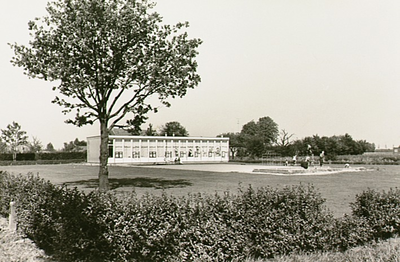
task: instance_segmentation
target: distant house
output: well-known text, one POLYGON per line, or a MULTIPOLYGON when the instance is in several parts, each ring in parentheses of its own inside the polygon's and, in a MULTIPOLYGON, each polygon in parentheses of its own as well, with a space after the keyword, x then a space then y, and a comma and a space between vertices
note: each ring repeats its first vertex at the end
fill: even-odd
POLYGON ((25 153, 30 151, 30 149, 28 145, 18 145, 16 148, 16 152, 19 153, 25 153))
MULTIPOLYGON (((229 162, 229 138, 197 137, 153 136, 134 136, 123 130, 119 129, 113 129, 109 136, 109 157, 108 161, 110 164, 127 163, 137 164, 150 163, 186 163, 229 162)), ((100 136, 87 137, 87 159, 88 163, 99 163, 100 136)))

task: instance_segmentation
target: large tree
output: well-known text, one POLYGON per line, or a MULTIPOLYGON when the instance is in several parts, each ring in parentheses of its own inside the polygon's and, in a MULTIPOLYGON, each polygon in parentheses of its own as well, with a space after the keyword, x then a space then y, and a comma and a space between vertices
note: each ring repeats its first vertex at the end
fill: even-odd
POLYGON ((32 137, 32 141, 30 142, 28 146, 29 146, 29 151, 33 153, 38 153, 42 151, 43 147, 42 142, 36 137, 32 137))
POLYGON ((55 150, 53 145, 50 141, 50 143, 48 143, 45 150, 49 152, 54 152, 55 150))
POLYGON ((291 146, 293 143, 294 142, 290 139, 295 135, 293 134, 289 134, 289 132, 284 129, 282 129, 279 133, 278 138, 277 136, 276 146, 275 148, 277 152, 283 156, 292 155, 291 146))
POLYGON ((279 131, 278 130, 278 125, 269 117, 262 117, 256 122, 253 120, 243 125, 240 135, 241 139, 247 150, 251 155, 261 157, 267 147, 272 145, 277 139, 279 131))
POLYGON ((15 53, 12 63, 24 68, 28 76, 56 82, 54 89, 64 96, 56 97, 53 102, 65 108, 64 113, 75 112, 76 116, 66 122, 81 126, 99 121, 101 138, 100 153, 99 187, 102 192, 108 190, 108 147, 109 131, 125 118, 126 114, 131 114, 138 124, 144 121, 144 116, 151 111, 156 111, 155 100, 149 98, 156 96, 163 105, 170 106, 169 98, 183 97, 189 88, 194 88, 200 81, 200 76, 196 73, 197 65, 196 60, 197 48, 202 42, 198 39, 189 39, 187 33, 180 31, 189 26, 187 22, 174 25, 163 25, 161 16, 150 10, 155 6, 151 1, 143 0, 58 0, 47 4, 48 15, 29 22, 29 28, 32 38, 28 45, 10 44, 15 53))
POLYGON ((173 122, 168 122, 164 125, 162 126, 160 132, 158 133, 162 136, 180 136, 185 137, 189 136, 189 134, 185 127, 180 124, 180 123, 176 121, 171 121, 173 122))
POLYGON ((7 145, 8 150, 12 153, 13 157, 13 161, 16 161, 16 156, 18 149, 19 146, 26 145, 28 144, 28 136, 26 135, 26 131, 21 130, 21 126, 16 122, 12 122, 14 123, 7 125, 7 128, 1 130, 1 138, 3 142, 7 145))

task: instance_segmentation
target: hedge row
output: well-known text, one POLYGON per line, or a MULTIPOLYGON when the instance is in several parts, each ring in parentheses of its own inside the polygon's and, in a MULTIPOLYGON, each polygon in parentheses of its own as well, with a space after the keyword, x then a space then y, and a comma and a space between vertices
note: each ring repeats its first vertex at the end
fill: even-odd
MULTIPOLYGON (((16 156, 16 160, 19 161, 29 161, 50 160, 86 160, 87 154, 86 152, 45 152, 47 153, 42 152, 40 153, 18 153, 16 156)), ((13 161, 13 154, 4 153, 0 153, 0 161, 13 161)))
POLYGON ((81 163, 85 161, 86 160, 78 159, 72 159, 68 160, 38 160, 18 161, 0 161, 0 166, 20 165, 47 165, 62 164, 81 163))
POLYGON ((372 204, 386 197, 371 191, 357 197, 357 201, 353 205, 354 215, 336 219, 324 206, 324 200, 313 186, 298 185, 281 189, 265 188, 240 188, 237 194, 209 195, 196 194, 183 197, 176 197, 165 194, 158 196, 148 194, 140 198, 133 193, 120 196, 116 193, 101 194, 96 191, 86 194, 78 190, 54 185, 31 174, 27 176, 0 173, 0 214, 7 217, 10 200, 16 200, 19 228, 40 247, 58 261, 242 261, 248 258, 270 258, 276 255, 294 252, 311 252, 325 250, 344 250, 354 246, 365 244, 380 236, 380 232, 395 228, 391 233, 398 233, 400 217, 398 203, 400 196, 398 191, 391 193, 393 197, 383 209, 388 208, 381 217, 382 210, 372 204))

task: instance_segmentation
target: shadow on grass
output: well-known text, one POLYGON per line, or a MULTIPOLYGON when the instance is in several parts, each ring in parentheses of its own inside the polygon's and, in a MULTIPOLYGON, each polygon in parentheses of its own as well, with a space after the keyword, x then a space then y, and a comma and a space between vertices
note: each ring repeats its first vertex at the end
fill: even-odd
MULTIPOLYGON (((116 179, 110 178, 109 181, 110 189, 115 189, 121 187, 139 187, 160 189, 173 188, 180 188, 193 185, 187 180, 181 179, 171 180, 167 180, 159 178, 138 177, 136 178, 124 178, 116 179)), ((99 183, 98 179, 90 179, 88 180, 82 180, 63 183, 66 185, 73 186, 83 186, 87 188, 97 188, 99 183)))

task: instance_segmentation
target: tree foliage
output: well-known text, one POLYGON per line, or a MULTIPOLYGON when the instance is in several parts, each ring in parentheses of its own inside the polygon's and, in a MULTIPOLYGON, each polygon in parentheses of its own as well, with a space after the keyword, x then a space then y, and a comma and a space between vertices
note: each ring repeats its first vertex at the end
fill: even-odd
POLYGON ((64 149, 63 147, 62 151, 67 152, 75 152, 84 151, 84 149, 87 145, 87 142, 84 140, 80 141, 77 137, 74 141, 70 141, 69 143, 65 142, 64 145, 64 149))
POLYGON ((269 117, 262 117, 256 123, 254 120, 247 123, 243 126, 240 133, 224 133, 218 136, 230 137, 230 143, 231 156, 232 160, 235 156, 242 157, 250 156, 251 157, 260 157, 268 151, 276 153, 282 156, 292 156, 297 155, 304 156, 312 154, 318 157, 323 150, 326 159, 333 159, 338 155, 358 155, 367 152, 373 152, 375 149, 375 145, 364 140, 354 140, 351 135, 347 134, 343 135, 328 137, 315 135, 310 137, 306 137, 302 139, 292 140, 293 135, 283 128, 279 133, 277 124, 269 117))
POLYGON ((180 123, 176 121, 171 121, 173 122, 167 122, 166 124, 162 126, 160 131, 159 134, 161 136, 180 136, 185 137, 189 136, 189 134, 185 127, 180 124, 180 123))
POLYGON ((53 88, 66 97, 74 99, 70 101, 57 97, 53 102, 65 108, 65 113, 76 110, 76 117, 67 121, 80 126, 107 117, 114 120, 108 127, 112 128, 128 113, 141 116, 155 109, 144 100, 151 94, 157 94, 162 102, 169 107, 167 97, 184 96, 187 88, 192 88, 201 80, 195 72, 197 65, 193 59, 197 53, 194 49, 202 42, 197 39, 187 39, 187 33, 174 35, 181 29, 187 27, 189 23, 179 23, 174 26, 160 26, 161 16, 156 13, 147 13, 155 5, 149 1, 115 0, 60 0, 49 4, 47 8, 50 16, 29 22, 29 28, 34 38, 29 47, 16 44, 12 45, 15 52, 13 63, 24 68, 29 76, 51 81, 61 80, 60 84, 53 88), (120 98, 126 94, 128 98, 122 103, 118 103, 120 98))
POLYGON ((13 121, 13 123, 8 125, 6 129, 2 129, 1 132, 1 137, 2 141, 6 144, 8 149, 13 155, 13 159, 15 162, 16 158, 16 155, 18 147, 23 145, 27 145, 28 143, 28 136, 26 135, 26 131, 21 130, 21 126, 16 122, 13 121))
POLYGON ((249 154, 253 156, 261 157, 265 151, 267 147, 271 146, 276 140, 278 135, 278 125, 269 117, 262 117, 256 122, 253 120, 244 125, 243 125, 242 129, 240 133, 240 138, 244 146, 249 154))
POLYGON ((158 135, 156 130, 154 129, 152 124, 149 124, 148 128, 142 133, 146 136, 156 136, 158 135))
POLYGON ((42 151, 43 147, 42 142, 36 137, 32 137, 32 141, 29 144, 29 151, 33 153, 38 153, 42 151))
POLYGON ((51 152, 55 151, 55 149, 52 143, 48 143, 46 146, 46 151, 51 152))
POLYGON ((135 125, 143 122, 146 114, 157 109, 150 97, 156 96, 163 105, 170 106, 169 98, 183 97, 189 88, 194 88, 200 81, 200 77, 197 73, 196 50, 201 43, 200 39, 189 39, 187 33, 181 31, 188 27, 188 22, 172 25, 162 25, 162 18, 158 13, 150 12, 154 5, 151 1, 143 0, 57 0, 48 4, 47 8, 48 16, 28 22, 32 38, 28 45, 10 44, 16 54, 11 61, 14 65, 22 67, 29 76, 50 81, 56 81, 57 85, 53 89, 58 91, 63 97, 56 96, 53 102, 64 108, 63 113, 75 113, 75 117, 66 121, 79 126, 99 121, 101 138, 99 179, 101 190, 108 190, 108 150, 107 146, 109 131, 129 114, 133 115, 135 125))
POLYGON ((302 139, 294 141, 289 147, 288 154, 286 155, 292 155, 296 154, 303 155, 308 155, 307 148, 310 144, 313 154, 318 155, 323 151, 328 159, 334 159, 338 155, 357 155, 362 154, 366 152, 373 152, 375 149, 375 145, 364 140, 354 140, 351 135, 347 134, 337 136, 327 137, 325 136, 321 137, 317 135, 310 137, 306 137, 302 139))

